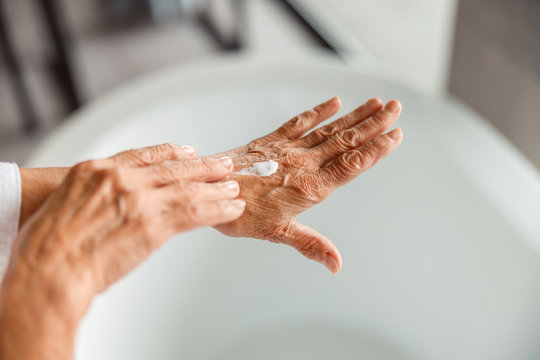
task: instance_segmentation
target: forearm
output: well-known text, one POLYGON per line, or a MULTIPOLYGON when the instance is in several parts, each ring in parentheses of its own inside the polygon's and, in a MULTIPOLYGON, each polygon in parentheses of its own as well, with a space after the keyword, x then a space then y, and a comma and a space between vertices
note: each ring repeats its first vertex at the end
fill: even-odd
POLYGON ((20 168, 22 191, 22 201, 19 227, 21 227, 24 223, 42 204, 48 197, 64 180, 70 169, 71 168, 20 168))
POLYGON ((66 310, 50 291, 48 292, 43 289, 37 292, 36 285, 37 281, 29 282, 11 278, 5 279, 0 290, 0 359, 7 360, 69 360, 73 358, 74 340, 77 323, 76 318, 68 315, 66 310))

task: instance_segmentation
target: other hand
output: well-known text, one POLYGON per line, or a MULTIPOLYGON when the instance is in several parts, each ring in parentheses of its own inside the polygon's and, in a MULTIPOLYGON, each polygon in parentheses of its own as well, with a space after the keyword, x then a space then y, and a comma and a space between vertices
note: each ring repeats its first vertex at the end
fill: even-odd
POLYGON ((87 309, 95 294, 103 291, 138 265, 174 234, 202 226, 211 226, 235 220, 244 212, 245 202, 236 198, 240 190, 236 181, 219 182, 231 173, 233 166, 230 158, 215 159, 196 157, 191 149, 166 144, 138 150, 128 151, 107 159, 84 162, 72 168, 61 186, 48 198, 44 204, 24 225, 15 241, 9 266, 5 275, 0 293, 0 358, 12 359, 67 359, 72 357, 72 340, 78 322, 87 309))
POLYGON ((381 99, 372 99, 348 114, 333 122, 308 133, 312 129, 336 113, 340 107, 340 100, 336 97, 293 118, 275 131, 244 146, 220 154, 229 156, 234 160, 235 168, 232 178, 240 183, 240 197, 248 202, 244 215, 234 222, 218 226, 218 230, 227 235, 258 238, 292 246, 308 258, 324 264, 331 272, 338 273, 342 266, 342 259, 335 245, 325 236, 295 220, 297 215, 328 197, 337 188, 351 181, 395 150, 401 144, 402 132, 398 129, 385 133, 394 123, 401 113, 401 104, 395 100, 388 102, 384 108, 381 99), (239 174, 240 170, 258 161, 275 160, 279 165, 277 172, 269 176, 258 176, 239 174))

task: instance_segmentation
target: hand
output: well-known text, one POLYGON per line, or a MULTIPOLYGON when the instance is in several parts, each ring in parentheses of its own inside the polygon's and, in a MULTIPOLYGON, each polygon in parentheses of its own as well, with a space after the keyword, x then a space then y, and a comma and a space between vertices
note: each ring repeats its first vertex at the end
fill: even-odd
POLYGON ((395 150, 401 144, 402 134, 400 128, 383 134, 399 117, 401 106, 397 100, 390 101, 383 109, 381 100, 373 99, 341 118, 306 135, 313 128, 336 113, 340 107, 340 100, 336 97, 293 118, 275 131, 244 146, 218 155, 232 157, 236 169, 231 178, 239 182, 241 190, 240 197, 247 201, 245 214, 234 222, 215 227, 226 235, 258 238, 292 246, 308 258, 324 264, 331 272, 338 273, 343 263, 336 247, 328 238, 294 219, 297 215, 328 197, 335 189, 351 181, 395 150), (240 170, 256 162, 274 160, 280 164, 275 174, 263 177, 239 174, 240 170))
POLYGON ((15 241, 9 266, 0 290, 0 359, 71 359, 73 338, 78 321, 86 311, 95 294, 103 291, 138 265, 174 234, 201 226, 216 225, 234 220, 244 212, 245 201, 235 199, 240 191, 235 181, 219 182, 231 173, 233 166, 231 159, 196 158, 190 149, 169 145, 153 147, 125 152, 108 159, 84 162, 73 168, 62 185, 52 194, 32 218, 28 220, 15 241))

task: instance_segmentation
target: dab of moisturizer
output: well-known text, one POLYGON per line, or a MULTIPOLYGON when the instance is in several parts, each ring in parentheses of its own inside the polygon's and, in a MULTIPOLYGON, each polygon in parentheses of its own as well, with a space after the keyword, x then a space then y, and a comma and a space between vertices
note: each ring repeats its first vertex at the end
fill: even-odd
POLYGON ((278 162, 271 160, 266 161, 253 163, 251 167, 241 169, 238 173, 248 175, 265 176, 269 176, 273 174, 277 171, 278 167, 278 162))

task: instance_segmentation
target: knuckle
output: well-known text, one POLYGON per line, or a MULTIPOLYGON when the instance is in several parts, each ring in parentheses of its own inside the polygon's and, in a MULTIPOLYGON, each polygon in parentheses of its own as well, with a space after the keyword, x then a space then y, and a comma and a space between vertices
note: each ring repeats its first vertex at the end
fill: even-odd
POLYGON ((316 112, 312 109, 304 112, 292 118, 288 123, 290 125, 294 127, 301 125, 304 125, 309 119, 313 118, 316 114, 316 112))
POLYGON ((92 172, 92 179, 98 184, 103 184, 112 185, 112 183, 110 175, 111 170, 109 169, 100 169, 92 172))
POLYGON ((317 239, 313 238, 307 238, 302 244, 299 248, 298 251, 303 255, 308 258, 313 258, 318 243, 317 239))
POLYGON ((105 171, 103 176, 108 178, 116 189, 121 190, 125 190, 128 186, 126 176, 124 169, 120 168, 116 168, 108 170, 105 171))
POLYGON ((348 152, 342 156, 342 165, 344 169, 350 172, 353 172, 364 169, 365 167, 366 160, 369 156, 364 149, 359 149, 348 152))
POLYGON ((182 168, 179 162, 172 161, 168 161, 161 164, 159 168, 159 175, 162 181, 162 182, 166 183, 170 182, 179 181, 182 168))
POLYGON ((132 156, 138 159, 144 163, 150 163, 155 161, 160 158, 163 158, 163 154, 168 158, 174 159, 178 158, 181 149, 177 146, 168 142, 163 144, 153 146, 132 151, 132 156))
POLYGON ((193 188, 188 186, 178 186, 175 195, 175 199, 177 203, 181 204, 185 204, 190 203, 190 201, 194 198, 195 194, 195 192, 193 188))
POLYGON ((148 163, 152 162, 153 158, 154 158, 153 154, 153 150, 150 148, 142 148, 144 149, 132 150, 125 152, 125 158, 128 159, 132 160, 136 163, 142 165, 148 164, 148 163))
POLYGON ((349 148, 355 147, 361 144, 365 138, 365 134, 363 130, 357 128, 353 128, 344 131, 335 137, 338 144, 344 147, 349 148))
POLYGON ((317 108, 314 108, 316 109, 311 109, 306 111, 304 114, 304 116, 308 118, 312 118, 318 115, 319 110, 321 109, 317 108))
POLYGON ((375 139, 374 140, 373 145, 374 151, 378 151, 380 149, 385 149, 389 147, 394 142, 387 136, 380 136, 375 139))
POLYGON ((128 163, 133 162, 134 164, 141 165, 146 165, 152 162, 152 158, 149 154, 149 150, 129 150, 122 154, 122 163, 128 163))
POLYGON ((378 136, 380 137, 375 138, 372 143, 369 144, 368 149, 369 150, 372 157, 378 159, 382 157, 392 145, 393 142, 389 137, 385 136, 378 136))
POLYGON ((316 112, 312 109, 294 117, 287 122, 280 128, 280 132, 286 135, 294 135, 297 129, 302 129, 308 126, 309 121, 316 116, 316 112))
POLYGON ((201 206, 197 204, 188 204, 190 205, 186 206, 185 212, 186 218, 189 222, 194 223, 199 223, 203 215, 203 212, 201 206))
POLYGON ((72 172, 76 174, 85 173, 91 172, 97 170, 97 161, 95 160, 90 160, 79 163, 72 168, 72 172))
POLYGON ((268 142, 269 141, 265 138, 258 138, 254 140, 253 140, 246 145, 244 147, 246 152, 248 153, 262 146, 268 142))
POLYGON ((176 164, 169 167, 169 174, 167 174, 167 170, 163 168, 163 177, 170 177, 178 180, 192 177, 197 174, 201 172, 205 173, 206 171, 205 159, 201 158, 195 160, 181 161, 177 162, 176 164))
POLYGON ((261 139, 257 139, 253 140, 245 146, 245 151, 246 153, 250 153, 254 151, 255 149, 259 148, 262 144, 262 143, 261 139))
POLYGON ((143 148, 141 149, 134 149, 126 151, 121 154, 123 159, 126 161, 133 161, 134 163, 143 165, 149 163, 152 159, 151 152, 150 148, 143 148))
POLYGON ((300 169, 305 168, 306 163, 309 158, 308 156, 303 156, 300 151, 296 150, 291 150, 284 155, 282 162, 287 165, 296 169, 300 169))
POLYGON ((170 159, 175 160, 182 159, 184 156, 184 151, 181 146, 176 145, 171 143, 166 143, 161 145, 164 147, 162 151, 169 155, 170 159))
POLYGON ((339 132, 339 128, 334 124, 328 124, 317 130, 314 132, 319 136, 325 138, 330 137, 334 135, 339 132))
POLYGON ((365 121, 361 124, 361 128, 367 136, 367 134, 370 134, 375 135, 381 132, 386 126, 384 122, 376 118, 370 118, 365 121))
POLYGON ((304 120, 303 119, 303 115, 297 115, 288 121, 280 127, 278 131, 283 135, 288 137, 293 135, 297 128, 302 127, 303 125, 304 120))
POLYGON ((151 149, 155 152, 161 152, 169 154, 173 153, 177 150, 175 145, 171 143, 165 143, 149 148, 151 149))
POLYGON ((304 114, 302 114, 294 117, 286 123, 287 127, 289 127, 293 128, 299 125, 303 122, 303 118, 304 114))
POLYGON ((381 110, 376 113, 367 121, 365 122, 370 126, 376 128, 380 128, 384 126, 392 119, 393 114, 386 111, 381 110))
POLYGON ((200 158, 199 161, 199 167, 203 172, 204 173, 209 173, 213 171, 216 167, 217 163, 218 162, 209 158, 200 158))
POLYGON ((318 115, 317 111, 313 109, 310 109, 302 114, 300 117, 300 123, 298 124, 302 124, 302 125, 316 118, 318 115))

